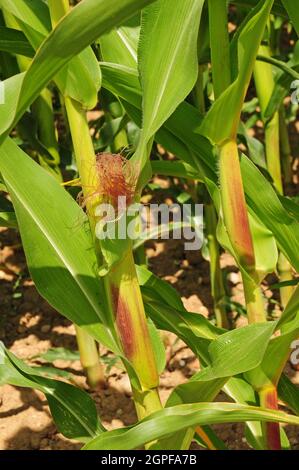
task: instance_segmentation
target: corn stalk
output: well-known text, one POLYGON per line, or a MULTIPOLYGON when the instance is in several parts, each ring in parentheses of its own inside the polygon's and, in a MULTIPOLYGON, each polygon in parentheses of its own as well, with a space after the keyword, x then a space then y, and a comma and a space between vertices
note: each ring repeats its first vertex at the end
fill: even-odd
MULTIPOLYGON (((249 323, 265 322, 266 318, 264 305, 259 284, 259 278, 256 268, 255 254, 246 203, 240 167, 236 133, 237 129, 237 123, 235 129, 230 138, 221 144, 219 150, 220 191, 224 223, 233 249, 239 263, 245 270, 242 274, 245 298, 249 323)), ((226 3, 216 0, 210 0, 209 4, 210 24, 210 33, 212 66, 215 95, 223 93, 230 84, 230 61, 226 3), (223 44, 223 51, 219 48, 219 44, 223 44)), ((264 439, 268 449, 280 449, 279 425, 271 423, 265 423, 264 439)), ((277 408, 277 398, 275 386, 268 388, 259 389, 260 402, 272 409, 277 408)), ((247 77, 246 89, 249 83, 250 76, 249 73, 247 77)), ((239 112, 236 117, 236 124, 239 119, 239 112)), ((275 175, 278 170, 275 166, 275 175)))
MULTIPOLYGON (((76 159, 84 195, 87 201, 87 212, 92 233, 94 233, 95 221, 94 212, 95 206, 98 201, 92 200, 89 197, 95 184, 95 175, 92 169, 95 168, 95 157, 85 111, 82 109, 81 105, 70 98, 66 97, 65 102, 76 159)), ((99 354, 97 345, 93 338, 86 332, 76 325, 76 330, 77 342, 80 354, 80 358, 82 366, 86 374, 88 383, 90 387, 95 388, 101 386, 105 383, 103 368, 99 361, 99 354)), ((68 12, 69 8, 68 2, 63 0, 49 2, 52 24, 54 28, 58 21, 68 12)), ((98 243, 94 240, 95 246, 98 243)))
MULTIPOLYGON (((286 134, 284 119, 282 111, 277 110, 269 121, 264 120, 265 132, 265 145, 267 162, 267 166, 275 187, 279 194, 283 195, 283 189, 280 152, 280 138, 282 143, 281 148, 286 165, 290 158, 290 152, 288 138, 286 134)), ((262 117, 264 116, 266 110, 273 92, 275 84, 272 65, 258 60, 255 65, 254 74, 255 83, 261 111, 262 117)), ((283 253, 280 253, 278 263, 278 270, 281 282, 292 280, 292 271, 290 263, 286 258, 283 253)), ((283 307, 285 308, 293 292, 292 286, 285 286, 280 288, 281 302, 283 307)), ((268 58, 272 57, 269 45, 261 45, 259 49, 259 55, 268 58)), ((286 173, 289 180, 289 169, 285 169, 286 173)))
MULTIPOLYGON (((222 272, 220 262, 220 249, 216 234, 217 224, 217 214, 208 192, 204 188, 205 216, 205 222, 208 250, 209 250, 210 266, 211 290, 214 306, 214 313, 216 318, 216 322, 219 327, 227 328, 229 327, 226 309, 224 302, 225 292, 222 272)), ((205 107, 204 86, 204 78, 205 66, 199 64, 198 69, 198 77, 193 91, 194 101, 201 114, 204 115, 206 111, 205 107)), ((212 28, 219 25, 212 25, 213 18, 210 18, 212 28)), ((199 34, 199 43, 200 41, 200 32, 199 34)))

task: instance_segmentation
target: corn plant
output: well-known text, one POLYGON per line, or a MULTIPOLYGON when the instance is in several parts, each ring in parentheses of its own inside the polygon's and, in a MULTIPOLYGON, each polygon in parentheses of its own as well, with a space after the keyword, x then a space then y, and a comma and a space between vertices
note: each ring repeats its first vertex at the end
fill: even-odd
POLYGON ((292 23, 295 34, 299 34, 299 14, 292 0, 253 0, 229 2, 222 0, 176 0, 152 0, 83 0, 73 7, 65 0, 0 0, 3 24, 0 31, 1 67, 5 97, 0 107, 0 169, 3 189, 13 204, 10 217, 5 210, 0 221, 19 230, 31 275, 40 294, 59 312, 75 324, 82 364, 92 386, 103 380, 97 345, 101 344, 121 359, 129 377, 138 420, 132 427, 109 431, 103 425, 91 397, 84 391, 64 382, 48 378, 1 346, 0 381, 18 386, 36 388, 45 394, 56 426, 65 436, 82 442, 85 449, 189 449, 193 439, 209 449, 223 447, 210 425, 217 423, 242 422, 246 424, 246 441, 255 449, 288 449, 290 445, 281 423, 299 424, 299 391, 283 372, 293 342, 299 335, 299 287, 283 296, 283 312, 278 320, 268 318, 261 285, 267 275, 276 271, 278 259, 287 265, 289 277, 299 269, 299 240, 298 207, 296 201, 283 196, 278 142, 272 138, 279 133, 279 125, 286 131, 284 99, 297 72, 296 55, 287 63, 274 57, 270 48, 264 49, 263 40, 273 14, 292 23), (153 174, 173 176, 195 183, 197 201, 204 192, 207 205, 205 216, 217 326, 199 314, 187 312, 177 292, 151 272, 144 263, 137 263, 136 247, 130 237, 98 237, 111 221, 117 229, 124 221, 138 227, 138 219, 126 216, 131 204, 138 203, 153 174), (165 366, 165 350, 158 330, 174 332, 199 358, 201 367, 189 381, 174 388, 166 403, 162 403, 159 394, 159 377, 165 366), (219 262, 220 250, 226 250, 233 256, 242 276, 248 322, 247 326, 230 330, 222 303, 224 286, 219 262), (257 166, 252 140, 242 152, 239 145, 243 131, 241 114, 253 73, 265 127, 266 167, 257 166), (71 137, 76 173, 71 181, 64 178, 53 112, 52 96, 59 96, 64 120, 71 137), (109 143, 97 143, 103 148, 97 156, 86 113, 99 105, 105 96, 108 102, 103 116, 115 131, 109 143), (116 208, 118 197, 126 197, 126 204, 113 220, 104 219, 98 210, 99 205, 108 203, 116 208), (243 18, 231 36, 228 31, 228 7, 232 3, 243 18), (151 158, 154 142, 176 155, 176 159, 156 160, 151 158), (128 121, 138 128, 129 158, 117 152, 129 145, 128 121), (19 147, 16 138, 24 126, 35 153, 19 147), (258 75, 266 73, 268 77, 267 97, 263 93, 258 75), (35 118, 38 132, 24 124, 26 113, 35 118), (75 200, 67 189, 74 184, 80 186, 81 196, 75 200), (215 402, 221 389, 230 399, 231 403, 215 402), (278 399, 288 407, 289 413, 279 410, 278 399), (121 116, 112 118, 115 101, 121 116))

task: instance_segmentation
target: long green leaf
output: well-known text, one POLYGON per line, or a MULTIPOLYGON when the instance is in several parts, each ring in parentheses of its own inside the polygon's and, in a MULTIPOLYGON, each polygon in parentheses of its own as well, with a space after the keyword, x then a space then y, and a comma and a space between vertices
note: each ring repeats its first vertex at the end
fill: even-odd
POLYGON ((289 17, 296 31, 298 36, 299 36, 299 12, 297 3, 292 0, 281 0, 283 5, 286 10, 289 17))
POLYGON ((33 30, 37 33, 42 37, 47 35, 51 29, 51 22, 48 8, 45 2, 41 1, 23 0, 0 0, 0 8, 7 10, 11 14, 19 21, 33 30))
POLYGON ((231 331, 219 336, 216 340, 212 341, 208 349, 211 365, 200 372, 197 376, 197 380, 211 380, 217 378, 232 376, 253 369, 261 363, 271 336, 276 326, 275 322, 269 323, 254 324, 231 331))
POLYGON ((153 414, 148 418, 131 427, 103 433, 83 447, 86 450, 114 450, 135 449, 147 443, 192 426, 218 423, 237 422, 263 420, 269 422, 279 422, 299 425, 299 417, 290 415, 280 411, 268 410, 261 408, 246 405, 225 403, 201 403, 197 404, 179 405, 167 408, 153 414))
POLYGON ((143 10, 138 55, 140 77, 143 94, 143 125, 144 139, 148 141, 173 112, 191 90, 196 80, 198 71, 197 58, 197 38, 200 18, 204 0, 177 0, 173 9, 173 0, 159 0, 143 10))
POLYGON ((89 230, 85 228, 86 221, 84 214, 79 206, 51 175, 33 161, 8 138, 0 149, 0 169, 10 193, 15 209, 29 268, 32 276, 40 293, 46 298, 51 305, 76 324, 87 329, 96 338, 114 350, 116 346, 110 335, 109 330, 104 326, 105 318, 104 295, 96 275, 96 262, 89 230))
POLYGON ((290 380, 286 375, 282 374, 282 375, 278 384, 278 390, 279 398, 286 403, 289 408, 295 413, 299 416, 299 388, 293 383, 290 380))
MULTIPOLYGON (((97 96, 101 81, 101 75, 97 60, 94 53, 90 47, 89 47, 76 56, 56 75, 55 80, 62 94, 71 98, 79 102, 87 109, 92 109, 97 104, 97 96), (84 82, 84 87, 80 86, 84 82)), ((35 50, 39 48, 41 44, 46 38, 49 32, 49 22, 50 14, 45 4, 42 8, 33 8, 28 15, 28 4, 27 0, 18 0, 17 6, 12 6, 11 2, 6 0, 2 0, 9 12, 15 15, 20 27, 35 50), (43 28, 39 27, 43 24, 43 28)))
POLYGON ((34 51, 33 49, 22 32, 17 30, 5 27, 0 27, 0 50, 14 54, 22 55, 28 57, 34 57, 34 51))
MULTIPOLYGON (((166 122, 162 128, 157 131, 156 136, 156 140, 181 158, 188 164, 194 167, 194 171, 202 172, 207 176, 216 181, 216 162, 213 154, 212 147, 208 140, 195 133, 199 123, 202 121, 202 117, 198 111, 192 106, 186 102, 182 102, 166 122), (196 152, 197 158, 193 157, 196 152)), ((141 127, 142 123, 141 111, 141 89, 137 74, 134 69, 116 64, 105 63, 101 63, 102 76, 103 80, 102 85, 117 96, 123 99, 123 104, 131 118, 141 127)))
POLYGON ((54 421, 57 426, 59 431, 67 437, 73 439, 78 439, 84 443, 105 430, 99 421, 95 405, 90 396, 85 392, 69 384, 59 381, 43 377, 40 372, 38 367, 30 367, 10 352, 4 348, 3 343, 0 343, 0 384, 8 384, 15 385, 19 387, 27 387, 37 389, 41 391, 46 395, 54 421))
MULTIPOLYGON (((249 10, 256 6, 258 4, 259 0, 230 0, 230 3, 244 7, 248 8, 249 10)), ((283 16, 281 17, 287 18, 288 16, 286 11, 281 4, 281 0, 275 0, 272 9, 272 13, 276 15, 283 16)))
MULTIPOLYGON (((270 182, 265 178, 261 172, 246 156, 241 155, 241 167, 247 202, 252 214, 256 214, 258 218, 274 236, 279 246, 296 270, 299 271, 299 225, 296 219, 285 209, 270 182)), ((207 185, 210 179, 215 192, 211 194, 215 204, 218 196, 216 160, 211 146, 206 139, 195 133, 196 127, 202 118, 195 108, 188 104, 183 102, 176 110, 156 135, 156 140, 185 161, 189 165, 193 166, 193 171, 197 172, 197 178, 202 180, 205 176, 207 185)), ((141 106, 140 95, 140 89, 136 73, 133 69, 123 67, 113 64, 102 64, 103 86, 113 93, 131 103, 138 112, 137 108, 141 106)), ((141 124, 140 115, 136 122, 141 124)), ((177 162, 170 162, 174 166, 177 162)))
POLYGON ((265 26, 269 16, 273 2, 273 0, 261 0, 244 21, 234 39, 232 47, 236 50, 235 58, 237 71, 237 75, 234 81, 222 94, 216 101, 207 114, 199 129, 200 134, 207 136, 214 144, 222 144, 225 140, 236 138, 239 121, 244 99, 249 83, 254 65, 258 49, 264 33, 265 26))
POLYGON ((140 28, 139 26, 131 27, 128 24, 121 27, 114 29, 106 35, 100 37, 101 56, 104 61, 118 64, 137 69, 138 53, 137 53, 140 28))
MULTIPOLYGON (((153 2, 153 0, 110 0, 108 9, 106 0, 83 0, 66 15, 44 42, 38 51, 27 73, 14 77, 13 90, 7 92, 6 102, 1 108, 1 116, 0 135, 7 133, 19 119, 30 104, 36 99, 40 92, 49 82, 72 58, 83 50, 101 35, 127 19, 145 6, 153 2)), ((8 82, 6 87, 7 91, 12 82, 8 82)))
POLYGON ((258 217, 274 235, 278 246, 283 252, 297 271, 299 270, 299 225, 297 220, 289 213, 285 209, 281 203, 279 198, 273 187, 251 161, 245 155, 241 155, 241 168, 246 199, 249 206, 258 217))

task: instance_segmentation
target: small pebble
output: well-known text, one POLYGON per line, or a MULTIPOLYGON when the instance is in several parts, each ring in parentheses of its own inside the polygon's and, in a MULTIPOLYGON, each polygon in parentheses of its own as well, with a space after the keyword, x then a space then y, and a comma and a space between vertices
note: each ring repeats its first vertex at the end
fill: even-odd
POLYGON ((20 325, 17 329, 18 333, 22 334, 26 332, 26 327, 22 325, 20 325))
POLYGON ((185 277, 185 273, 186 274, 184 270, 182 269, 178 270, 175 274, 175 277, 185 277))
POLYGON ((230 272, 232 273, 229 273, 227 277, 229 281, 233 283, 234 284, 238 284, 240 281, 239 274, 234 272, 230 272))
POLYGON ((32 434, 30 437, 30 442, 31 448, 35 450, 39 449, 41 441, 41 439, 40 435, 36 434, 32 434))
POLYGON ((44 333, 48 333, 50 331, 51 327, 51 325, 45 324, 47 325, 43 325, 41 328, 41 332, 44 333))
POLYGON ((49 439, 45 438, 43 438, 40 442, 40 446, 44 448, 44 447, 48 445, 49 441, 49 439))

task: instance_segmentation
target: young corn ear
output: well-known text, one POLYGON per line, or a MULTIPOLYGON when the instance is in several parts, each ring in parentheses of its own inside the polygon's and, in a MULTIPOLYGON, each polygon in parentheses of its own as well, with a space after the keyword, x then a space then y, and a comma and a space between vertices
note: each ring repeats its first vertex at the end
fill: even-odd
POLYGON ((265 321, 264 303, 262 298, 255 268, 255 259, 254 248, 250 228, 240 168, 238 149, 236 141, 229 141, 220 147, 219 161, 220 173, 220 188, 222 203, 223 216, 226 228, 235 254, 240 265, 244 267, 248 274, 242 276, 248 317, 249 323, 261 322, 265 321))
MULTIPOLYGON (((154 353, 151 341, 135 267, 131 241, 116 240, 113 244, 114 250, 119 253, 118 261, 112 264, 104 279, 108 301, 115 328, 117 332, 124 355, 132 365, 137 375, 142 389, 134 391, 138 415, 142 417, 160 408, 161 404, 156 390, 159 380, 154 353), (145 399, 140 400, 143 390, 145 399)), ((116 215, 116 221, 126 210, 129 205, 133 202, 136 183, 136 176, 130 162, 125 160, 121 155, 101 154, 97 157, 96 169, 98 176, 98 185, 96 192, 104 203, 109 203, 114 207, 116 215), (118 204, 125 197, 125 206, 118 204)))
MULTIPOLYGON (((161 407, 159 397, 156 388, 158 384, 158 374, 153 350, 145 316, 143 303, 135 269, 131 243, 126 240, 112 240, 112 246, 106 245, 105 251, 118 252, 118 261, 109 269, 104 278, 111 323, 113 323, 124 355, 132 365, 137 374, 142 390, 136 390, 136 405, 139 416, 143 416, 152 412, 161 407)), ((126 197, 127 204, 133 201, 135 185, 135 177, 130 164, 119 155, 103 154, 96 157, 92 145, 85 113, 80 105, 67 97, 65 101, 67 111, 82 184, 84 201, 89 217, 91 229, 94 237, 99 263, 103 260, 100 241, 95 238, 95 230, 98 219, 96 215, 96 208, 101 203, 110 203, 117 211, 119 197, 126 197)))
MULTIPOLYGON (((265 445, 266 450, 281 450, 280 429, 279 423, 262 422, 265 445)), ((278 400, 277 391, 275 386, 270 386, 265 388, 259 392, 260 404, 262 406, 269 409, 278 410, 278 400)))

